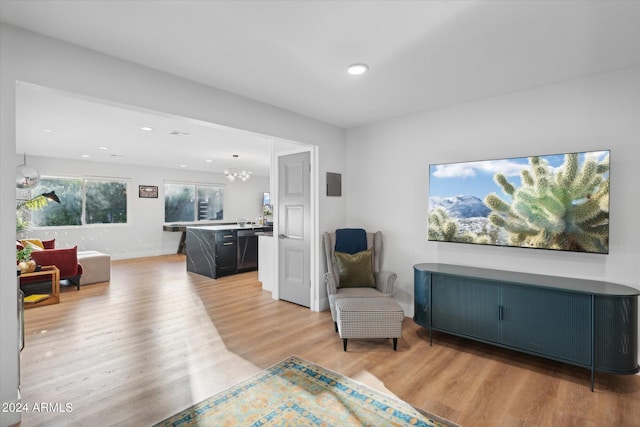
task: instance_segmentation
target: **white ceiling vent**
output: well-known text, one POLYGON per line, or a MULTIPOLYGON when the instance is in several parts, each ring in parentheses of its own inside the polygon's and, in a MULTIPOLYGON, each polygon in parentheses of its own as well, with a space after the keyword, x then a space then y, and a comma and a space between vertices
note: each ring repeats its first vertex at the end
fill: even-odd
POLYGON ((176 136, 183 137, 191 136, 191 134, 187 132, 178 131, 174 130, 174 131, 169 132, 169 136, 170 135, 176 136))

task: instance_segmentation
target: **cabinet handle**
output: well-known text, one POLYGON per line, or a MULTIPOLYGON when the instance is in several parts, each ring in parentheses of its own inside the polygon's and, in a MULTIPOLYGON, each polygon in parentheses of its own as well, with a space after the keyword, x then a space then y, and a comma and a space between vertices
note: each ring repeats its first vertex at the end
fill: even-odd
POLYGON ((227 245, 233 245, 233 242, 226 242, 222 244, 226 246, 227 245))
POLYGON ((501 305, 499 306, 498 307, 498 320, 504 320, 503 311, 503 306, 501 305))
POLYGON ((222 237, 227 238, 231 238, 234 236, 232 235, 225 235, 222 237))

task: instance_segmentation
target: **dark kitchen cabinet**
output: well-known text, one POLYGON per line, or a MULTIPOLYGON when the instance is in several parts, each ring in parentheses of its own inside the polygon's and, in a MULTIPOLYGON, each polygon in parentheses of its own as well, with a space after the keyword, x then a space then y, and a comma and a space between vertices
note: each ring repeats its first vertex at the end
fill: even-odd
POLYGON ((215 263, 216 277, 232 274, 236 274, 236 250, 237 244, 235 232, 234 230, 215 231, 215 263))
POLYGON ((258 269, 258 235, 265 232, 264 228, 239 227, 229 228, 215 228, 203 226, 204 227, 186 227, 187 271, 188 271, 214 278, 249 271, 254 271, 258 269))
POLYGON ((236 242, 234 230, 213 230, 202 227, 187 227, 186 232, 186 261, 187 271, 213 278, 230 274, 236 273, 236 242))

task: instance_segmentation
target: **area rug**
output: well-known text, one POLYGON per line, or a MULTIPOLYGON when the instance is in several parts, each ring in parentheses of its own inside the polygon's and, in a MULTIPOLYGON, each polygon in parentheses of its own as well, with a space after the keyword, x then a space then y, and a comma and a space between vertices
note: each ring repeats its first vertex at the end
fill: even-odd
POLYGON ((298 357, 292 356, 246 380, 179 413, 155 425, 158 426, 416 426, 447 427, 456 425, 441 418, 422 413, 405 402, 298 357))

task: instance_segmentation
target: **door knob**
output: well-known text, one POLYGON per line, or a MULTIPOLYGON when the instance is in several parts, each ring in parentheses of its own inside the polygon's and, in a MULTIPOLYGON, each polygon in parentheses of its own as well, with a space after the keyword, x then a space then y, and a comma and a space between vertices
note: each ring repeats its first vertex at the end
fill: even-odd
POLYGON ((284 234, 280 234, 278 235, 279 239, 283 239, 288 238, 288 236, 284 234))

